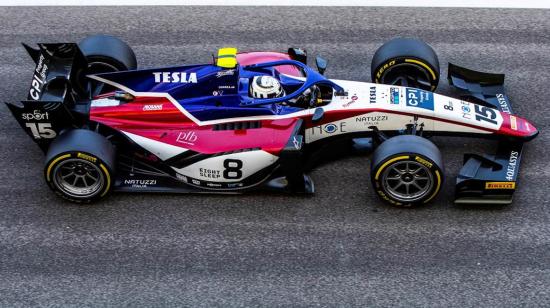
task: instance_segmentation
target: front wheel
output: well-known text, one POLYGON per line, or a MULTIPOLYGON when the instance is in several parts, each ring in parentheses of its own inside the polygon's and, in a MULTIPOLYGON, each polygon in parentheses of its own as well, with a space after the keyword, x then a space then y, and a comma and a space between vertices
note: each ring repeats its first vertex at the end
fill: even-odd
POLYGON ((383 200, 394 206, 407 207, 424 204, 432 200, 439 192, 443 183, 442 160, 440 152, 432 142, 422 137, 411 135, 404 135, 391 138, 381 144, 373 154, 371 168, 371 178, 374 189, 383 200))
POLYGON ((429 91, 435 91, 439 82, 440 72, 438 57, 433 49, 427 44, 421 40, 410 38, 396 38, 382 45, 374 54, 371 64, 371 73, 372 81, 376 83, 411 87, 418 88, 429 91))

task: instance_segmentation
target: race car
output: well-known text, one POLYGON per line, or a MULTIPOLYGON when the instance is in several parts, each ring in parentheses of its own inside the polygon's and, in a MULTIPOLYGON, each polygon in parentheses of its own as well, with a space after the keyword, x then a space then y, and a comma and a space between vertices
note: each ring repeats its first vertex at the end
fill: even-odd
POLYGON ((40 43, 37 49, 24 45, 36 65, 26 101, 6 104, 21 126, 45 153, 44 178, 51 189, 62 197, 75 202, 92 202, 107 196, 111 191, 179 193, 241 193, 252 190, 266 190, 293 193, 314 193, 313 180, 305 173, 321 161, 343 155, 348 151, 371 153, 371 177, 373 190, 388 204, 404 207, 422 205, 435 199, 444 183, 444 168, 440 152, 430 138, 434 136, 460 136, 494 139, 496 152, 484 155, 466 154, 456 181, 455 203, 496 204, 511 204, 517 181, 523 144, 537 136, 538 131, 532 123, 514 114, 508 97, 503 89, 504 75, 484 73, 449 64, 448 82, 464 92, 464 97, 454 98, 434 93, 440 80, 438 56, 429 45, 417 39, 399 38, 387 42, 375 52, 371 65, 372 83, 329 79, 324 76, 328 62, 318 56, 315 60, 317 70, 307 66, 307 52, 298 48, 291 48, 286 52, 239 52, 234 48, 220 48, 211 63, 146 69, 138 69, 134 52, 125 42, 113 36, 95 35, 76 43, 40 43))

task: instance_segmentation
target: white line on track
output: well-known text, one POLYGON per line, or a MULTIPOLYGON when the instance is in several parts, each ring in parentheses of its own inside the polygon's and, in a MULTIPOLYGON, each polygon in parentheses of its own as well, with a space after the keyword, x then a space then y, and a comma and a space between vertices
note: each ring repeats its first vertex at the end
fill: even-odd
POLYGON ((54 5, 59 6, 84 6, 143 5, 198 5, 203 6, 207 5, 240 6, 250 5, 255 6, 390 6, 413 7, 473 7, 477 8, 481 7, 500 8, 550 8, 550 0, 413 0, 315 0, 236 0, 142 0, 120 0, 116 1, 110 0, 28 0, 24 1, 18 0, 0 0, 0 6, 50 6, 54 5))

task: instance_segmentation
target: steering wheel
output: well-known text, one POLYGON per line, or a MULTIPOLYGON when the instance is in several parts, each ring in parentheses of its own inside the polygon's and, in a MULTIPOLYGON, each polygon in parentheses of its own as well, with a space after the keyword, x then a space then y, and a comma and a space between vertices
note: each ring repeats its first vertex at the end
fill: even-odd
POLYGON ((320 89, 319 87, 314 85, 312 88, 311 95, 309 102, 309 107, 316 107, 317 105, 317 101, 320 96, 320 89))

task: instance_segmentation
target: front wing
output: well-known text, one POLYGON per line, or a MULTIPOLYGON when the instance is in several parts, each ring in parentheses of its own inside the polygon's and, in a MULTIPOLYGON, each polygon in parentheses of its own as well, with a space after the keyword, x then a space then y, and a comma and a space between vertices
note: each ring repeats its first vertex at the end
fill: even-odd
MULTIPOLYGON (((496 148, 496 153, 489 155, 466 154, 464 158, 464 164, 458 175, 456 183, 455 203, 462 204, 510 204, 517 186, 519 167, 524 142, 500 140, 496 148)), ((505 113, 513 114, 511 104, 504 90, 504 75, 479 72, 463 68, 449 63, 449 83, 459 89, 465 92, 463 99, 495 108, 505 113)))

